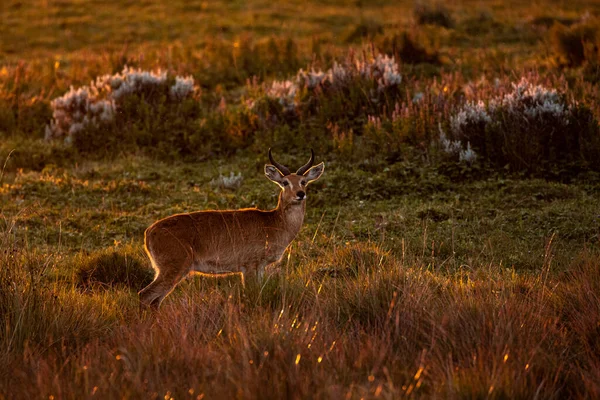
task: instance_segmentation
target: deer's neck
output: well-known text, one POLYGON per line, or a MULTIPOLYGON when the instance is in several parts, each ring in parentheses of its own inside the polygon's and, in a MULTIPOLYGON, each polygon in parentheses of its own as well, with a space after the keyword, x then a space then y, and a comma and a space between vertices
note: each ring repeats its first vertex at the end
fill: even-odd
POLYGON ((306 201, 303 201, 299 204, 289 203, 285 203, 280 195, 277 207, 275 213, 279 221, 283 226, 283 230, 282 230, 289 241, 293 240, 300 230, 304 219, 306 201))

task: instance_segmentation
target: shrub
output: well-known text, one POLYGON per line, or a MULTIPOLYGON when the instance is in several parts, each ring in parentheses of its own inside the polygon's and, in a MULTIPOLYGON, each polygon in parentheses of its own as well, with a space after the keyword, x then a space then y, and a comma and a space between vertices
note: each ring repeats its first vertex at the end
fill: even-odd
POLYGON ((421 37, 413 33, 405 32, 398 34, 396 34, 391 37, 386 37, 381 44, 381 50, 385 53, 393 54, 399 58, 403 63, 416 64, 422 63, 439 64, 440 62, 440 57, 437 51, 421 37))
POLYGON ((435 25, 447 28, 452 28, 454 25, 454 21, 448 8, 441 3, 432 4, 430 3, 418 2, 414 9, 414 16, 417 23, 421 25, 435 25))
MULTIPOLYGON (((281 81, 274 81, 266 92, 267 96, 278 100, 281 105, 292 110, 299 105, 300 100, 311 100, 320 96, 325 97, 334 95, 338 92, 349 91, 354 83, 362 83, 371 87, 380 93, 389 88, 395 87, 401 83, 402 77, 398 71, 398 65, 393 57, 379 54, 374 57, 365 56, 361 59, 357 59, 351 54, 342 64, 334 62, 334 66, 325 72, 318 70, 305 71, 301 69, 293 80, 281 81), (298 99, 296 94, 307 96, 303 99, 298 99)), ((375 95, 376 91, 371 90, 370 94, 375 95)))
POLYGON ((243 177, 241 173, 235 174, 232 170, 229 176, 219 174, 219 176, 210 181, 210 185, 217 188, 232 190, 236 190, 240 188, 243 181, 243 177))
POLYGON ((148 285, 152 281, 154 276, 154 272, 149 266, 149 262, 143 258, 142 254, 132 247, 128 246, 122 249, 117 249, 111 248, 94 253, 88 256, 79 256, 79 265, 77 273, 77 281, 79 286, 86 288, 97 286, 124 286, 129 287, 137 291, 148 285))
POLYGON ((467 102, 450 119, 451 136, 454 140, 446 138, 445 133, 441 132, 440 143, 445 152, 463 157, 470 149, 494 165, 500 167, 507 165, 515 170, 533 172, 547 171, 561 166, 575 164, 580 166, 598 168, 598 158, 600 154, 600 137, 597 124, 590 110, 581 104, 568 100, 565 95, 552 89, 531 83, 524 77, 518 84, 513 84, 513 90, 491 99, 487 105, 482 102, 467 102))
MULTIPOLYGON (((300 70, 293 79, 285 81, 276 81, 265 88, 263 95, 252 101, 251 107, 256 113, 263 128, 272 129, 273 125, 286 124, 295 127, 309 135, 314 135, 322 143, 322 134, 328 134, 333 139, 331 131, 323 128, 330 126, 341 132, 351 132, 361 135, 367 115, 393 109, 394 100, 402 94, 400 87, 402 76, 399 71, 399 67, 394 58, 384 55, 369 56, 364 54, 360 59, 351 54, 342 63, 334 62, 333 67, 325 71, 312 69, 308 71, 300 70)), ((312 140, 311 136, 302 138, 306 141, 312 140)), ((291 139, 286 137, 286 143, 291 139)))
POLYGON ((587 62, 598 62, 598 50, 600 46, 600 19, 590 17, 580 22, 572 25, 568 27, 560 23, 555 23, 549 33, 550 42, 556 58, 559 64, 570 66, 579 66, 587 62))
POLYGON ((79 151, 86 152, 111 151, 125 144, 132 144, 142 147, 157 148, 163 142, 170 142, 170 147, 185 148, 186 139, 193 127, 193 121, 199 114, 200 106, 192 97, 197 90, 192 77, 168 79, 166 72, 151 72, 125 67, 120 74, 100 76, 88 86, 84 86, 76 89, 72 87, 66 94, 52 101, 53 118, 46 128, 46 140, 63 140, 68 144, 73 144, 79 151))

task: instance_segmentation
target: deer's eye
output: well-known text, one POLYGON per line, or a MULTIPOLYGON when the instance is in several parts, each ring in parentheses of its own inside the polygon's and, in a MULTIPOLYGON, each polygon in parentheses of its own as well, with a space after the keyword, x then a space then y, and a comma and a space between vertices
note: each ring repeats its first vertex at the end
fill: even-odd
POLYGON ((306 181, 301 181, 301 185, 304 186, 306 185, 306 181))
POLYGON ((287 181, 283 181, 282 184, 284 187, 289 185, 289 182, 287 181))

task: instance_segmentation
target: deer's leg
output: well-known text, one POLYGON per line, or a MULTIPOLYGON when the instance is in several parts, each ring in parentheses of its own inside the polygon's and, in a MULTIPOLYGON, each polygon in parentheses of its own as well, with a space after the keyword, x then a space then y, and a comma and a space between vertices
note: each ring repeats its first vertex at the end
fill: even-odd
POLYGON ((260 267, 260 265, 256 270, 256 278, 261 284, 264 280, 264 276, 265 272, 264 267, 260 267))
POLYGON ((252 281, 250 282, 261 284, 264 278, 264 267, 257 265, 253 265, 249 267, 244 267, 240 269, 242 276, 242 283, 245 288, 245 281, 252 281))
POLYGON ((140 299, 142 306, 150 307, 154 309, 158 309, 164 298, 169 294, 170 294, 175 287, 181 280, 185 274, 176 274, 161 273, 159 272, 154 281, 145 288, 139 292, 140 299))
POLYGON ((190 272, 192 265, 192 258, 189 253, 183 252, 174 257, 168 259, 158 260, 151 256, 157 274, 153 282, 139 292, 140 300, 142 306, 150 307, 154 309, 158 308, 165 297, 170 294, 177 284, 190 272))

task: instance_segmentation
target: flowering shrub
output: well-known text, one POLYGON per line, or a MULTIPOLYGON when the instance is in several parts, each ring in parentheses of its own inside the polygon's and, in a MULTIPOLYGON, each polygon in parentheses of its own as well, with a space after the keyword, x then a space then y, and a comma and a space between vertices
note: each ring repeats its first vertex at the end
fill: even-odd
POLYGON ((181 77, 177 76, 174 85, 170 89, 170 95, 172 99, 180 101, 188 97, 195 91, 194 80, 192 76, 186 77, 181 77))
MULTIPOLYGON (((269 129, 276 129, 284 133, 280 128, 282 124, 295 127, 299 124, 321 127, 322 131, 315 133, 315 129, 310 129, 317 138, 322 132, 335 139, 333 130, 323 128, 329 126, 336 126, 336 132, 351 132, 359 136, 363 133, 365 123, 368 115, 377 115, 384 111, 393 109, 394 100, 402 94, 400 87, 402 80, 398 65, 394 58, 381 54, 370 56, 366 54, 359 58, 351 54, 342 62, 336 62, 326 71, 313 69, 306 71, 302 69, 290 80, 273 82, 264 89, 263 95, 252 102, 250 106, 257 115, 263 126, 269 129)), ((294 138, 282 137, 287 143, 294 138)))
POLYGON ((241 173, 235 174, 232 170, 229 176, 220 174, 218 175, 220 176, 210 181, 210 185, 214 187, 228 189, 232 190, 236 190, 240 188, 243 181, 243 177, 241 173))
MULTIPOLYGON (((88 86, 84 86, 76 89, 72 87, 66 94, 52 101, 51 106, 53 111, 52 118, 45 132, 46 139, 61 139, 68 143, 72 143, 79 138, 89 141, 89 134, 95 135, 97 130, 113 132, 139 118, 139 112, 167 111, 164 108, 177 107, 192 97, 195 89, 193 77, 176 77, 174 82, 168 79, 166 72, 151 72, 125 67, 122 72, 114 75, 106 75, 99 77, 88 86)), ((80 139, 78 144, 84 144, 80 139)))
MULTIPOLYGON (((301 68, 293 80, 281 81, 274 81, 266 91, 267 96, 278 100, 280 104, 290 110, 296 108, 299 104, 296 95, 302 91, 311 91, 310 95, 315 95, 314 91, 320 87, 324 92, 341 91, 347 89, 358 80, 366 81, 376 88, 377 93, 382 93, 385 89, 396 87, 401 83, 402 77, 398 70, 398 65, 393 57, 379 54, 375 58, 359 60, 350 58, 343 64, 334 62, 333 67, 325 72, 318 70, 305 71, 301 68)), ((372 90, 371 95, 377 96, 372 90)))
POLYGON ((76 89, 72 88, 64 95, 52 101, 51 106, 53 110, 52 119, 49 125, 46 126, 45 135, 46 139, 50 139, 63 138, 67 143, 71 143, 74 136, 81 131, 90 126, 99 126, 99 124, 107 124, 113 121, 115 113, 115 104, 114 100, 101 100, 96 97, 94 91, 87 87, 76 89))
POLYGON ((455 116, 451 117, 451 127, 453 132, 458 134, 468 127, 470 128, 474 126, 479 129, 484 128, 486 124, 492 122, 491 118, 487 111, 485 104, 481 100, 477 103, 471 102, 467 102, 459 112, 455 116))
POLYGON ((450 119, 450 127, 454 141, 447 139, 442 131, 440 139, 441 147, 448 153, 460 154, 463 159, 470 153, 461 153, 470 149, 498 166, 510 165, 513 169, 533 171, 550 168, 563 163, 596 163, 600 140, 597 124, 591 113, 586 107, 567 99, 565 95, 540 85, 534 85, 525 78, 511 86, 513 90, 491 99, 487 105, 483 102, 466 102, 450 119))
POLYGON ((448 139, 445 133, 441 128, 441 123, 440 125, 440 133, 439 142, 443 151, 450 155, 458 155, 459 162, 465 162, 471 164, 477 159, 477 155, 471 147, 470 142, 467 141, 466 148, 461 141, 457 140, 452 140, 448 139))
POLYGON ((296 106, 295 100, 296 94, 298 90, 298 85, 290 80, 284 81, 274 81, 270 87, 266 91, 266 95, 271 98, 277 100, 282 107, 287 111, 293 111, 296 106))

